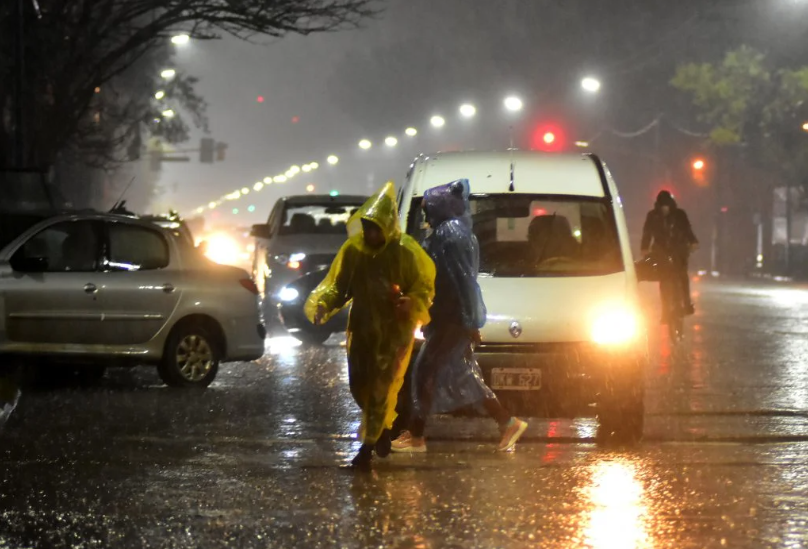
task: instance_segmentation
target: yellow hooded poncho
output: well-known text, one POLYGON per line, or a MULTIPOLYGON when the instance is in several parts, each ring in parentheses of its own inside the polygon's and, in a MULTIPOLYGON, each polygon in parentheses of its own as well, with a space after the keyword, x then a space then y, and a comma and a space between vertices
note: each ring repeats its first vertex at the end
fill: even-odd
POLYGON ((310 295, 305 306, 306 315, 313 323, 319 305, 326 310, 325 321, 352 301, 352 306, 347 330, 350 389, 355 400, 364 413, 360 437, 364 443, 374 444, 383 431, 392 427, 397 399, 409 362, 416 328, 429 322, 429 310, 434 294, 435 267, 431 259, 414 239, 401 233, 393 183, 387 183, 352 216, 348 223, 349 238, 339 251, 325 279, 310 295), (363 219, 373 222, 381 228, 385 238, 385 245, 378 249, 369 248, 365 243, 361 223, 363 219), (396 317, 395 299, 399 293, 412 299, 412 308, 408 320, 396 317))

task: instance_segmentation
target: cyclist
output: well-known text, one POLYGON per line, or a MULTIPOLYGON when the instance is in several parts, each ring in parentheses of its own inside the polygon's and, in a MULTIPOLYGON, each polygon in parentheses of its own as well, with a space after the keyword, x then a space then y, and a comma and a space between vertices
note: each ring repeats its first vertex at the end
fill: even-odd
MULTIPOLYGON (((693 231, 687 213, 678 206, 672 194, 667 189, 658 193, 654 207, 648 214, 644 225, 641 246, 643 256, 653 254, 669 265, 669 272, 662 275, 670 277, 669 281, 680 289, 678 293, 682 300, 680 304, 671 304, 672 307, 679 306, 684 315, 693 315, 694 307, 691 299, 688 266, 689 255, 698 248, 698 241, 693 231)), ((663 309, 663 323, 667 322, 670 311, 663 309)), ((662 293, 664 287, 661 283, 660 288, 662 293)))

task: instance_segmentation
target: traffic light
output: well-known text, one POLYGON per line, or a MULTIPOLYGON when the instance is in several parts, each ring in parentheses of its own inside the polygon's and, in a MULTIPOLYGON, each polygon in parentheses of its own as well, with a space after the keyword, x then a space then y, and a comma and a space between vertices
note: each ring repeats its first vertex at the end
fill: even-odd
POLYGON ((214 150, 215 142, 213 138, 202 137, 200 141, 200 163, 214 163, 214 150))
POLYGON ((691 168, 692 178, 695 183, 700 186, 705 186, 707 183, 706 175, 707 165, 706 161, 702 158, 694 158, 691 164, 691 168))
POLYGON ((216 143, 216 160, 220 162, 225 160, 225 154, 228 147, 227 143, 223 143, 219 142, 221 143, 216 143))
POLYGON ((531 139, 531 149, 547 152, 559 152, 564 150, 566 146, 563 128, 556 124, 545 123, 538 126, 534 129, 531 139))

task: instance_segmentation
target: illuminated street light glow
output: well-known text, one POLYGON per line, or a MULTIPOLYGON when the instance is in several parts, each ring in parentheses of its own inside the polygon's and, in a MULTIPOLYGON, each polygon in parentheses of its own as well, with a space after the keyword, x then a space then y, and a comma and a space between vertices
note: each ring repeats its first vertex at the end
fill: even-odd
POLYGON ((460 114, 465 118, 471 118, 475 116, 477 111, 475 106, 471 104, 462 104, 459 109, 460 114))
POLYGON ((271 184, 273 181, 272 177, 265 177, 263 180, 264 184, 271 184))
POLYGON ((277 183, 284 183, 287 181, 287 177, 284 175, 279 175, 275 177, 274 180, 277 183))
POLYGON ((523 101, 519 97, 513 96, 508 96, 503 102, 505 107, 508 111, 515 112, 521 111, 523 107, 523 101))
POLYGON ((418 132, 416 128, 412 127, 408 127, 405 131, 405 134, 409 137, 414 137, 416 136, 418 132))
POLYGON ((445 120, 442 116, 436 115, 431 117, 430 122, 431 125, 436 128, 442 128, 445 124, 445 120))
POLYGON ((333 165, 334 165, 338 164, 339 160, 339 158, 335 155, 329 155, 327 159, 328 164, 333 165))
POLYGON ((302 171, 305 173, 309 173, 311 170, 311 166, 308 164, 306 164, 302 166, 302 171))
POLYGON ((217 207, 216 202, 209 202, 208 207, 209 209, 213 209, 217 207))
POLYGON ((693 168, 696 170, 703 170, 705 166, 705 163, 703 159, 698 159, 693 162, 693 168))
POLYGON ((584 77, 581 82, 581 86, 586 92, 593 93, 597 93, 601 88, 601 82, 597 79, 593 77, 584 77))
POLYGON ((543 136, 543 141, 547 144, 549 145, 555 142, 556 138, 555 134, 552 132, 546 132, 543 136))
POLYGON ((295 175, 295 173, 290 169, 285 172, 285 177, 288 179, 290 179, 294 177, 295 175))
POLYGON ((203 213, 205 208, 204 207, 200 207, 196 209, 196 213, 198 214, 202 214, 203 213))
POLYGON ((161 100, 166 96, 165 91, 161 90, 159 91, 157 91, 154 96, 156 100, 161 100))
POLYGON ((385 139, 385 144, 389 147, 394 147, 398 144, 398 140, 395 136, 390 136, 385 139))
POLYGON ((290 171, 294 174, 297 175, 301 170, 300 166, 296 165, 294 165, 290 167, 290 171))
POLYGON ((172 109, 167 109, 162 112, 162 116, 165 118, 170 118, 168 119, 175 117, 175 113, 176 114, 172 109))
POLYGON ((250 205, 248 208, 248 212, 253 213, 256 209, 257 208, 253 205, 250 205))
POLYGON ((316 187, 312 184, 308 184, 306 188, 307 192, 312 193, 310 192, 314 192, 315 188, 316 187))
POLYGON ((253 187, 253 190, 257 192, 258 192, 262 190, 264 186, 264 183, 259 181, 258 183, 257 181, 253 187))
POLYGON ((246 195, 249 194, 250 190, 248 187, 245 187, 241 189, 241 193, 242 195, 246 195))
POLYGON ((176 75, 176 70, 172 69, 165 69, 160 73, 161 77, 167 80, 169 80, 175 77, 176 75))
POLYGON ((315 161, 315 162, 310 163, 310 166, 312 170, 316 170, 319 169, 319 163, 315 161))
POLYGON ((802 129, 807 132, 808 132, 808 122, 806 122, 802 125, 802 129))
POLYGON ((186 45, 190 40, 190 36, 186 34, 179 34, 181 35, 176 35, 171 38, 171 42, 176 45, 186 45))
POLYGON ((371 149, 372 145, 371 141, 367 139, 363 139, 359 141, 358 145, 361 149, 366 150, 371 149))

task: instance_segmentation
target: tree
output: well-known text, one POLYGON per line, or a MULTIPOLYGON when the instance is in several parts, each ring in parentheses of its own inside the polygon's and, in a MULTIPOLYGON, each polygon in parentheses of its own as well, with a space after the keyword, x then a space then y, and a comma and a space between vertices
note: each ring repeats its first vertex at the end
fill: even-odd
POLYGON ((757 163, 771 173, 778 174, 785 184, 798 186, 808 191, 808 133, 802 128, 808 119, 808 67, 790 68, 773 68, 764 54, 745 46, 727 53, 721 63, 686 64, 678 67, 671 85, 689 95, 698 111, 698 119, 709 126, 709 141, 716 146, 744 145, 749 159, 757 163))
MULTIPOLYGON (((141 78, 146 68, 156 70, 167 58, 167 44, 172 36, 182 32, 196 39, 215 39, 226 33, 247 40, 263 37, 282 37, 290 33, 307 34, 357 26, 363 18, 374 14, 369 0, 142 0, 17 0, 0 5, 0 170, 11 166, 43 169, 53 165, 60 153, 71 146, 92 160, 101 163, 115 158, 134 139, 133 121, 151 123, 151 131, 175 140, 188 130, 181 119, 154 116, 160 106, 150 100, 156 91, 154 78, 141 78), (22 112, 23 139, 21 145, 15 138, 18 105, 22 112), (21 162, 16 162, 11 153, 20 144, 21 162), (19 36, 23 36, 22 47, 16 48, 19 36)), ((193 80, 179 74, 168 86, 175 99, 190 110, 198 123, 204 125, 204 102, 193 93, 193 80)))

